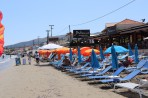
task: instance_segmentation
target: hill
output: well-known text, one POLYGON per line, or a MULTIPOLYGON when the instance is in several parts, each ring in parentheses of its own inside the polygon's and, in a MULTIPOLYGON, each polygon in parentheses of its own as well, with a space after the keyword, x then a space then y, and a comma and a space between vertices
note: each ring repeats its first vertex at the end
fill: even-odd
MULTIPOLYGON (((35 39, 28 41, 22 42, 11 45, 5 46, 5 48, 16 48, 29 46, 33 46, 34 43, 34 45, 38 44, 39 41, 39 44, 42 44, 47 42, 47 37, 44 38, 35 39)), ((52 36, 54 37, 58 37, 60 39, 58 40, 65 38, 65 35, 61 35, 57 36, 52 36)))
MULTIPOLYGON (((6 49, 6 47, 9 48, 16 48, 29 46, 33 46, 33 44, 37 45, 39 41, 40 46, 41 45, 45 43, 46 43, 47 39, 47 37, 43 38, 35 39, 28 41, 22 42, 11 45, 5 46, 6 49)), ((52 36, 54 37, 58 37, 60 41, 61 40, 62 40, 66 38, 66 35, 60 35, 58 36, 52 36)), ((95 32, 97 33, 94 33, 90 34, 95 36, 100 34, 102 32, 95 32)))

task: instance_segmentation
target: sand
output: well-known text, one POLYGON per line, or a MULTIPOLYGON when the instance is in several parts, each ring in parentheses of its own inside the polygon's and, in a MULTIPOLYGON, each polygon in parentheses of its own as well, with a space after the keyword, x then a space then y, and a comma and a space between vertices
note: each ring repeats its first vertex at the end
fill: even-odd
POLYGON ((12 66, 6 70, 0 73, 0 98, 125 98, 124 96, 116 93, 110 90, 103 90, 98 87, 95 87, 90 85, 85 82, 80 81, 77 79, 71 76, 70 76, 63 72, 57 70, 47 64, 42 64, 39 66, 35 66, 34 62, 32 65, 28 65, 12 66))

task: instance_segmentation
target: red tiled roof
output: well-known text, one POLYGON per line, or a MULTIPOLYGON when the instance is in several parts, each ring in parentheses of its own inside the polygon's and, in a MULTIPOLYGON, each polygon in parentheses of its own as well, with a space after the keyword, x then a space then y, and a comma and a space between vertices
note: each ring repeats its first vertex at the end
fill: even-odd
POLYGON ((144 23, 132 20, 128 19, 126 19, 122 21, 116 24, 116 25, 121 24, 136 24, 143 25, 144 23))

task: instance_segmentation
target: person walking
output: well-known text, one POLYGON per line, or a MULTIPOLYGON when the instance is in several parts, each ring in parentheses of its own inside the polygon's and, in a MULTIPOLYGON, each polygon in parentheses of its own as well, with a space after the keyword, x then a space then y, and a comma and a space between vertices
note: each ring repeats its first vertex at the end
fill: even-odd
POLYGON ((5 57, 4 53, 2 56, 3 60, 5 57))
POLYGON ((36 51, 34 55, 35 56, 36 64, 39 64, 39 53, 36 51))
POLYGON ((31 64, 31 56, 32 55, 28 54, 28 62, 30 66, 31 64))

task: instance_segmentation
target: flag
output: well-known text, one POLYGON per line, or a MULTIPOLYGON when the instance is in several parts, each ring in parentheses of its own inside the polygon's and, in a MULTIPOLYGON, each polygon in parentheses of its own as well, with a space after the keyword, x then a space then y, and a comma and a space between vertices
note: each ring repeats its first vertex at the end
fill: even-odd
POLYGON ((3 17, 3 15, 1 11, 0 12, 0 57, 3 53, 4 49, 3 47, 4 43, 4 29, 5 29, 1 22, 3 17))

